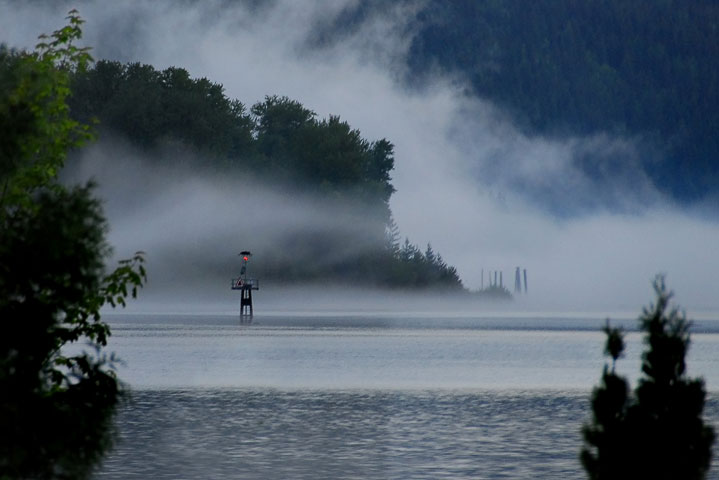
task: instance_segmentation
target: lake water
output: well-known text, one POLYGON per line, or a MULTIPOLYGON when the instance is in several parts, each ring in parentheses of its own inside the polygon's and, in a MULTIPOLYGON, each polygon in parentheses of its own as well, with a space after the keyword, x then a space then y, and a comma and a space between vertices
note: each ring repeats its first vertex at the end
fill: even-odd
MULTIPOLYGON (((132 399, 118 414, 119 442, 95 478, 189 478, 256 479, 279 478, 333 479, 478 478, 482 479, 585 478, 578 459, 581 425, 589 419, 589 396, 604 366, 602 320, 589 315, 561 316, 506 315, 496 316, 349 315, 324 312, 298 315, 282 313, 256 317, 251 325, 241 325, 235 315, 108 315, 113 333, 109 347, 125 362, 118 369, 119 376, 132 387, 132 399)), ((719 321, 709 319, 695 325, 688 362, 690 375, 704 377, 709 393, 704 416, 719 428, 719 321)), ((629 332, 626 358, 619 362, 617 369, 634 381, 638 375, 642 345, 638 332, 629 332)), ((719 452, 715 452, 711 478, 719 478, 719 452)))

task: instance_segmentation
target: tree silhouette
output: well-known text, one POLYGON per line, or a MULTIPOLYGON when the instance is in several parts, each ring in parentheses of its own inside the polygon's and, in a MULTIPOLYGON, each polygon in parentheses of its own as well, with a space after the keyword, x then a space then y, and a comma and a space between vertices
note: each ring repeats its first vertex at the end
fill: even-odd
MULTIPOLYGON (((663 276, 658 276, 653 283, 657 298, 656 303, 644 309, 639 321, 647 347, 642 356, 642 375, 634 392, 630 395, 627 381, 605 365, 600 386, 594 389, 592 398, 593 422, 583 428, 584 444, 581 453, 582 463, 591 480, 615 479, 705 479, 710 466, 711 449, 715 436, 713 428, 704 424, 702 417, 705 395, 703 379, 687 378, 685 358, 690 342, 689 331, 690 323, 677 308, 668 309, 672 293, 667 291, 663 276)), ((610 327, 608 322, 604 330, 607 335, 606 352, 616 361, 621 355, 624 348, 621 331, 610 327)))
POLYGON ((100 310, 105 304, 123 304, 145 281, 142 253, 124 261, 113 271, 106 274, 104 263, 110 250, 104 238, 107 228, 99 200, 92 196, 92 185, 70 188, 56 181, 70 148, 78 148, 93 136, 88 127, 70 118, 67 102, 70 73, 82 70, 91 59, 87 51, 72 44, 80 38, 82 21, 74 10, 70 12, 67 26, 42 39, 34 53, 15 53, 0 48, 0 223, 0 435, 0 479, 29 478, 81 479, 88 477, 112 442, 112 419, 123 390, 112 369, 113 358, 102 353, 110 333, 109 325, 101 321, 100 310), (95 352, 74 352, 64 347, 81 339, 95 352))
POLYGON ((617 359, 623 356, 623 352, 625 347, 623 336, 623 330, 621 327, 617 328, 611 328, 609 320, 607 318, 607 322, 603 330, 607 336, 607 338, 604 353, 612 358, 612 373, 614 373, 617 359))

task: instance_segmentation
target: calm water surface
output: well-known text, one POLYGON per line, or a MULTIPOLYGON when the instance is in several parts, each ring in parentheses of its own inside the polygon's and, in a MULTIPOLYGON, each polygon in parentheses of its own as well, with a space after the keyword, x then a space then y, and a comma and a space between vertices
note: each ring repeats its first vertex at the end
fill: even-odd
MULTIPOLYGON (((133 390, 132 399, 118 417, 119 443, 95 477, 100 478, 217 478, 238 479, 283 478, 487 478, 585 478, 578 460, 581 424, 589 419, 589 393, 601 375, 603 338, 597 329, 602 323, 594 318, 505 318, 501 319, 372 317, 320 315, 256 317, 252 325, 242 325, 230 315, 128 315, 109 317, 113 332, 110 346, 124 362, 117 371, 133 390)), ((704 415, 719 427, 719 331, 707 322, 694 336, 689 358, 690 374, 704 376, 710 394, 704 415)), ((636 379, 642 345, 637 333, 629 333, 627 355, 617 368, 631 379, 636 379)), ((712 478, 719 478, 716 452, 712 478)))

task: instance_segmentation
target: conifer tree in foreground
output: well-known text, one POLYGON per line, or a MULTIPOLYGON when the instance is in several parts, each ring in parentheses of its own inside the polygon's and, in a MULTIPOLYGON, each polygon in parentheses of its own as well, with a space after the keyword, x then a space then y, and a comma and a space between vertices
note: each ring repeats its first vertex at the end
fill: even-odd
POLYGON ((715 435, 713 428, 703 423, 702 414, 706 392, 702 379, 687 378, 685 358, 690 343, 689 332, 690 322, 674 307, 668 308, 672 293, 667 291, 663 277, 658 276, 654 282, 654 289, 657 296, 656 303, 644 309, 640 319, 640 329, 644 332, 646 348, 642 356, 642 375, 634 392, 630 394, 627 380, 615 373, 614 365, 623 352, 624 344, 621 330, 607 325, 604 330, 607 335, 606 353, 614 359, 611 370, 605 365, 601 383, 593 392, 592 401, 593 420, 583 428, 584 445, 581 454, 581 461, 590 479, 677 479, 688 480, 705 478, 710 467, 711 450, 715 435))

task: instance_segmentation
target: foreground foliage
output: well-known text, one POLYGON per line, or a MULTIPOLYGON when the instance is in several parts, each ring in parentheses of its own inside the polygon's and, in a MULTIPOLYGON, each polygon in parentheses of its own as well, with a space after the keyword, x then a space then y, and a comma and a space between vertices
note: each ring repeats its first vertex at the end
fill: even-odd
POLYGON ((101 321, 100 310, 105 304, 123 304, 145 281, 142 253, 122 262, 116 270, 106 275, 104 263, 111 250, 105 241, 106 223, 98 200, 92 195, 92 185, 67 188, 55 180, 70 149, 79 147, 93 136, 88 127, 70 118, 67 102, 71 74, 85 69, 91 59, 87 51, 72 44, 81 37, 81 18, 72 10, 68 25, 42 40, 32 54, 0 50, 0 236, 0 319, 3 329, 0 344, 0 478, 86 478, 112 442, 112 419, 123 390, 112 369, 113 357, 108 358, 101 352, 110 334, 109 326, 101 321), (80 340, 86 341, 86 351, 69 345, 80 340))
POLYGON ((605 350, 613 359, 612 370, 605 366, 600 387, 594 389, 592 400, 593 421, 582 429, 585 443, 581 455, 582 463, 590 479, 684 479, 689 480, 706 478, 711 459, 711 449, 715 436, 713 428, 704 424, 702 417, 705 395, 703 380, 687 378, 685 358, 690 343, 689 332, 690 322, 675 308, 667 311, 671 297, 665 286, 663 277, 655 279, 656 303, 645 309, 640 319, 640 328, 645 334, 646 349, 642 357, 642 376, 634 392, 630 394, 627 380, 615 373, 615 362, 623 354, 624 344, 621 330, 606 326, 607 342, 605 350))

